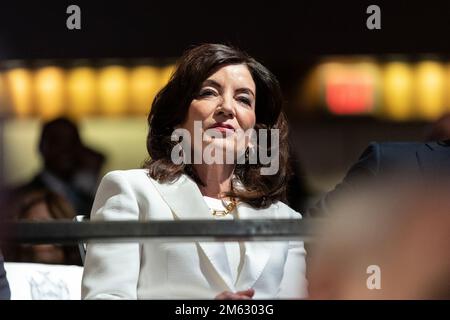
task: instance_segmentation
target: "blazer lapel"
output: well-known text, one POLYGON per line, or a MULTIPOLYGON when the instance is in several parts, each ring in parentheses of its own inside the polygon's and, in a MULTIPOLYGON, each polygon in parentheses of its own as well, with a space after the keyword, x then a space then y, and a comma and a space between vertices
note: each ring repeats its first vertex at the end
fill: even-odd
MULTIPOLYGON (((259 241, 252 241, 254 242, 244 241, 245 252, 243 265, 236 284, 236 288, 239 290, 244 290, 252 287, 261 275, 270 257, 273 245, 273 242, 259 241)), ((274 206, 268 208, 263 210, 257 210, 244 203, 240 203, 237 208, 237 213, 240 219, 272 219, 276 217, 276 210, 274 206)))
POLYGON ((171 183, 160 183, 152 179, 150 179, 161 195, 163 199, 171 209, 176 219, 214 219, 209 213, 209 210, 196 183, 189 177, 183 174, 175 181, 171 183))
MULTIPOLYGON (((181 220, 192 219, 215 220, 208 208, 196 183, 189 177, 183 173, 175 182, 162 184, 150 179, 174 214, 175 219, 181 220)), ((212 265, 218 276, 229 290, 236 291, 232 279, 224 243, 218 242, 200 242, 196 241, 212 265)))

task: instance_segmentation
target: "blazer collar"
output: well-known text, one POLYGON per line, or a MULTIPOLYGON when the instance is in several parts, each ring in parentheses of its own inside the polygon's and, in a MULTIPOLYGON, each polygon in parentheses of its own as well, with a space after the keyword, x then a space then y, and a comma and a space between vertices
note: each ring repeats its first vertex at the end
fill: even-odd
POLYGON ((440 143, 426 143, 422 146, 416 152, 416 156, 421 170, 424 174, 429 175, 433 175, 444 177, 448 177, 450 170, 450 149, 447 145, 443 145, 440 143))
MULTIPOLYGON (((196 241, 207 257, 220 278, 229 290, 234 291, 251 288, 260 276, 269 259, 272 246, 272 242, 263 242, 259 241, 251 242, 244 242, 245 251, 243 263, 241 271, 235 284, 233 282, 226 253, 224 242, 200 242, 196 241)), ((178 179, 171 183, 160 183, 152 179, 150 179, 154 185, 174 214, 174 218, 178 220, 194 219, 217 220, 212 215, 196 183, 189 176, 182 174, 178 179)), ((272 206, 266 209, 262 210, 255 209, 245 203, 241 203, 236 207, 238 219, 255 219, 274 218, 276 213, 276 207, 272 206)))

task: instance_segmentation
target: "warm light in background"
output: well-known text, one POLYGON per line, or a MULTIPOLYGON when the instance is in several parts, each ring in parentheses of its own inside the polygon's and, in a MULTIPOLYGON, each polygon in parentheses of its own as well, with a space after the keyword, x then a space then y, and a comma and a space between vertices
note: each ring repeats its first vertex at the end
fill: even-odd
POLYGON ((29 116, 32 112, 33 105, 32 104, 32 73, 28 70, 24 68, 18 68, 9 70, 4 74, 5 78, 5 83, 8 87, 8 93, 10 102, 11 100, 13 114, 18 117, 22 117, 29 116))
POLYGON ((8 110, 7 109, 7 98, 6 87, 4 77, 4 75, 0 73, 0 116, 6 114, 8 110))
POLYGON ((367 108, 368 113, 376 114, 380 109, 381 105, 380 100, 381 92, 380 94, 381 88, 380 84, 381 82, 381 69, 378 63, 370 61, 358 63, 356 67, 364 76, 364 80, 365 86, 368 91, 367 100, 370 101, 371 105, 368 103, 369 107, 367 108))
POLYGON ((445 112, 450 112, 450 63, 447 63, 445 69, 446 84, 444 91, 445 91, 445 112))
POLYGON ((77 67, 69 71, 67 77, 68 114, 77 119, 81 118, 81 117, 94 114, 96 110, 96 73, 93 68, 85 67, 77 67))
POLYGON ((416 119, 431 121, 436 119, 446 112, 450 111, 450 65, 428 60, 415 63, 405 62, 399 60, 381 64, 369 58, 348 58, 343 57, 331 59, 317 65, 306 78, 299 93, 301 97, 296 100, 305 111, 325 107, 330 113, 338 115, 368 114, 396 121, 402 121, 416 119))
POLYGON ((120 66, 108 66, 100 69, 98 77, 98 86, 99 108, 104 115, 114 116, 124 114, 127 110, 129 102, 128 99, 128 72, 127 68, 120 66))
POLYGON ((413 113, 412 103, 413 77, 413 72, 411 67, 408 63, 398 62, 391 62, 386 64, 384 68, 382 85, 383 87, 383 116, 396 120, 406 120, 411 118, 413 113))
POLYGON ((417 64, 415 79, 416 79, 414 92, 416 100, 415 109, 419 117, 429 120, 434 120, 444 113, 445 109, 445 71, 443 66, 441 63, 429 61, 425 61, 417 64))
POLYGON ((11 69, 4 74, 5 85, 2 85, 0 76, 0 112, 6 113, 11 112, 15 116, 23 117, 37 115, 45 119, 56 117, 62 115, 67 115, 77 119, 91 115, 104 115, 108 116, 125 115, 143 115, 148 114, 153 100, 158 91, 167 83, 174 69, 175 65, 167 65, 162 67, 147 65, 130 68, 119 65, 111 65, 98 69, 91 67, 77 67, 67 70, 52 66, 41 68, 35 71, 22 68, 11 69), (9 88, 6 94, 2 94, 4 88, 9 88))
POLYGON ((325 63, 322 67, 325 95, 325 102, 327 107, 331 113, 341 115, 369 114, 375 109, 376 81, 376 67, 369 63, 356 63, 352 64, 346 63, 325 63))
MULTIPOLYGON (((322 108, 333 115, 368 115, 379 116, 395 121, 417 119, 434 120, 450 108, 450 65, 432 61, 423 61, 416 63, 403 62, 399 60, 382 64, 369 57, 339 57, 317 64, 303 81, 298 91, 296 100, 306 114, 322 108)), ((110 65, 99 69, 85 66, 68 69, 52 66, 31 70, 20 67, 4 71, 0 76, 0 114, 21 117, 37 115, 45 120, 61 115, 67 115, 77 119, 92 115, 106 116, 133 115, 147 115, 156 94, 168 81, 176 65, 157 66, 153 65, 141 65, 129 68, 123 65, 110 65)))
POLYGON ((161 80, 162 76, 160 68, 149 66, 140 66, 133 68, 130 72, 130 89, 131 111, 136 114, 147 114, 150 110, 151 104, 154 98, 161 87, 161 80))
POLYGON ((170 79, 171 76, 175 69, 175 65, 168 65, 164 67, 163 67, 161 71, 160 86, 162 87, 166 85, 170 79))
POLYGON ((320 66, 314 67, 300 83, 299 89, 295 98, 295 99, 302 110, 305 110, 305 112, 313 112, 316 106, 320 105, 321 93, 321 82, 320 78, 321 74, 320 66))
POLYGON ((35 94, 36 110, 43 119, 51 119, 61 115, 64 113, 67 107, 65 104, 65 73, 63 69, 58 67, 51 66, 47 67, 44 67, 36 71, 34 79, 34 90, 35 94))

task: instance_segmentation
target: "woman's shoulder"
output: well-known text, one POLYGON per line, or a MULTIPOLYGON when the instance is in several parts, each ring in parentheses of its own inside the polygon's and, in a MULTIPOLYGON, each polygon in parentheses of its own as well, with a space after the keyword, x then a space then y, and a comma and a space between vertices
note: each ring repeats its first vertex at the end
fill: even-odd
POLYGON ((293 209, 283 202, 281 201, 277 201, 270 206, 276 209, 278 217, 281 218, 301 219, 302 215, 298 212, 293 209))
MULTIPOLYGON (((149 184, 153 186, 161 183, 150 176, 148 169, 130 169, 126 170, 114 170, 106 173, 102 179, 103 183, 109 182, 121 184, 125 184, 129 185, 133 188, 137 188, 141 187, 148 188, 149 184)), ((181 175, 177 181, 184 181, 185 177, 184 175, 181 175)))
POLYGON ((127 184, 132 186, 147 185, 150 183, 150 179, 153 179, 149 175, 147 169, 130 169, 126 170, 115 170, 107 172, 103 177, 101 183, 106 184, 104 183, 123 184, 127 184))
POLYGON ((266 218, 285 219, 301 219, 302 215, 281 201, 276 201, 269 206, 264 208, 257 208, 253 207, 249 204, 245 203, 241 203, 240 206, 244 212, 252 213, 248 216, 252 216, 254 217, 260 215, 266 218))
POLYGON ((115 170, 107 172, 104 176, 103 179, 125 179, 129 180, 138 179, 149 178, 148 171, 147 169, 129 169, 127 170, 115 170))

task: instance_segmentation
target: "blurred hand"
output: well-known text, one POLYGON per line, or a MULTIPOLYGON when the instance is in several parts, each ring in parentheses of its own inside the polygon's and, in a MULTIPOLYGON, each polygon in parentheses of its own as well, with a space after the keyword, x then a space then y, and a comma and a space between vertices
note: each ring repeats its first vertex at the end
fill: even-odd
POLYGON ((251 300, 254 295, 255 291, 255 290, 251 288, 243 291, 239 291, 234 293, 229 291, 225 291, 221 293, 214 298, 217 300, 251 300))

